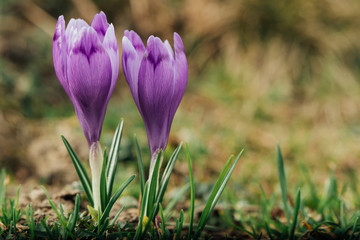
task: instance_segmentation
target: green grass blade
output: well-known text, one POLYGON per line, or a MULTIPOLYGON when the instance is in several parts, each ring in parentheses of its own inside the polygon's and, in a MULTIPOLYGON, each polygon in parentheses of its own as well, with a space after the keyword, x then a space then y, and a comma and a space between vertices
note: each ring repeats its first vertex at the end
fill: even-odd
POLYGON ((47 224, 46 223, 45 219, 42 219, 41 223, 45 230, 49 238, 50 239, 54 239, 54 237, 49 228, 47 224))
POLYGON ((287 198, 287 188, 285 172, 284 167, 284 163, 279 144, 277 144, 277 151, 276 156, 277 160, 278 172, 281 190, 281 194, 284 207, 284 210, 286 217, 288 225, 290 226, 290 215, 287 198))
POLYGON ((134 140, 136 148, 137 161, 139 170, 140 178, 141 194, 143 197, 144 193, 145 183, 146 182, 145 177, 145 173, 142 158, 140 149, 136 136, 134 136, 134 140))
POLYGON ((128 185, 132 182, 135 177, 135 175, 133 175, 125 181, 113 195, 109 201, 108 204, 105 209, 100 219, 99 225, 101 225, 105 222, 106 218, 108 218, 110 211, 117 200, 128 185))
POLYGON ((166 166, 162 175, 161 184, 159 185, 164 185, 169 179, 169 177, 171 174, 173 170, 175 163, 177 159, 183 143, 181 142, 175 150, 169 160, 167 165, 166 166))
MULTIPOLYGON (((180 213, 179 219, 177 220, 176 225, 175 232, 176 230, 176 235, 175 240, 179 240, 181 239, 182 225, 183 227, 184 215, 183 210, 181 210, 180 213)), ((188 239, 190 240, 189 236, 188 239)))
POLYGON ((243 150, 242 150, 237 157, 226 174, 224 180, 223 180, 219 189, 213 201, 213 205, 212 203, 210 213, 214 208, 217 203, 217 202, 226 186, 227 182, 228 182, 235 167, 242 154, 243 150))
POLYGON ((340 200, 340 224, 342 228, 346 228, 347 224, 345 213, 345 206, 344 206, 345 204, 343 200, 340 200))
POLYGON ((79 215, 80 201, 80 195, 78 194, 76 194, 75 204, 74 206, 74 210, 73 212, 71 221, 69 221, 69 228, 70 232, 74 232, 79 215))
MULTIPOLYGON (((20 195, 20 191, 21 185, 19 185, 17 189, 17 195, 15 203, 16 204, 12 206, 11 217, 12 221, 16 224, 18 222, 20 213, 18 215, 17 212, 20 212, 18 211, 17 211, 19 200, 20 195)), ((21 209, 20 211, 21 212, 21 209)))
POLYGON ((32 204, 31 202, 29 206, 27 206, 26 213, 26 217, 29 229, 30 235, 30 239, 33 240, 35 239, 35 232, 34 234, 35 229, 34 214, 32 206, 32 204))
POLYGON ((309 172, 305 164, 301 164, 301 167, 305 176, 307 184, 310 188, 310 192, 312 200, 311 199, 311 204, 314 209, 317 209, 319 205, 319 200, 318 196, 317 191, 313 182, 311 179, 309 172))
POLYGON ((155 165, 152 174, 151 172, 151 176, 149 187, 149 191, 146 197, 147 202, 146 209, 146 216, 150 216, 153 210, 154 212, 158 207, 158 202, 155 207, 154 205, 155 203, 158 185, 158 179, 159 175, 160 167, 161 160, 162 150, 160 150, 156 159, 155 165))
POLYGON ((300 189, 298 189, 296 197, 295 205, 293 214, 293 218, 290 230, 290 240, 296 239, 295 238, 295 231, 297 223, 298 216, 301 200, 301 193, 300 189))
POLYGON ((175 150, 170 158, 168 163, 164 171, 162 176, 158 193, 156 197, 156 206, 160 203, 161 203, 167 187, 169 180, 177 159, 182 146, 182 143, 180 143, 178 147, 175 150))
POLYGON ((69 143, 64 136, 61 136, 67 150, 69 154, 75 168, 83 187, 89 202, 90 202, 91 206, 93 206, 94 202, 93 204, 92 188, 90 179, 84 167, 74 151, 69 143))
POLYGON ((233 156, 231 156, 226 163, 225 166, 220 174, 218 179, 214 186, 209 198, 206 204, 199 221, 197 228, 195 232, 195 236, 198 231, 205 226, 206 216, 210 213, 210 209, 214 198, 215 198, 216 194, 220 187, 222 182, 226 175, 226 173, 227 173, 233 158, 233 156))
MULTIPOLYGON (((145 214, 146 199, 145 196, 144 196, 141 201, 141 205, 139 217, 139 221, 138 226, 137 226, 135 235, 134 239, 136 240, 140 239, 141 235, 142 235, 143 227, 143 221, 145 214)), ((145 195, 148 193, 149 182, 146 182, 144 187, 144 191, 145 195)))
POLYGON ((118 218, 125 208, 124 205, 117 213, 114 218, 110 224, 110 225, 114 225, 116 222, 118 218))
POLYGON ((0 175, 0 208, 2 208, 4 203, 5 203, 6 200, 5 195, 6 190, 5 183, 6 174, 5 169, 2 169, 0 175))
POLYGON ((349 240, 352 240, 354 236, 354 234, 356 230, 357 225, 359 218, 360 217, 356 217, 356 219, 353 225, 351 234, 349 240))
POLYGON ((102 225, 97 226, 100 227, 97 229, 99 229, 98 233, 100 236, 103 235, 103 234, 109 225, 109 217, 107 217, 102 224, 102 225))
POLYGON ((74 239, 74 235, 73 234, 69 229, 67 226, 66 222, 65 222, 63 213, 62 209, 62 205, 60 203, 60 206, 61 214, 58 210, 56 206, 52 201, 49 194, 45 188, 44 186, 41 186, 47 198, 50 205, 54 211, 58 218, 60 222, 60 223, 64 228, 71 238, 74 239))
POLYGON ((329 209, 333 208, 334 202, 338 201, 339 197, 338 196, 337 190, 338 192, 337 180, 335 179, 333 171, 330 171, 330 173, 328 181, 326 185, 325 184, 324 195, 325 195, 321 200, 319 204, 319 209, 317 209, 319 213, 320 212, 325 218, 325 215, 324 210, 328 208, 329 209))
POLYGON ((108 200, 111 197, 107 195, 107 190, 106 173, 106 167, 107 163, 106 158, 106 150, 105 148, 104 153, 103 163, 102 167, 100 179, 100 202, 101 207, 100 212, 104 211, 105 208, 107 204, 108 200))
POLYGON ((199 223, 196 229, 194 234, 194 238, 195 240, 199 237, 205 226, 209 218, 211 213, 220 197, 226 185, 229 180, 232 173, 235 167, 243 152, 243 149, 238 155, 232 164, 231 165, 232 160, 232 157, 230 157, 224 168, 221 173, 214 187, 203 211, 200 218, 199 223))
POLYGON ((193 224, 194 219, 195 203, 195 187, 193 173, 192 167, 192 163, 188 146, 188 144, 186 144, 186 151, 188 166, 189 171, 190 189, 190 219, 188 233, 187 239, 191 239, 193 224))
POLYGON ((265 228, 268 235, 270 239, 271 240, 275 239, 274 238, 272 235, 271 230, 267 221, 265 221, 265 228))
POLYGON ((161 238, 164 239, 165 236, 164 236, 166 232, 165 225, 165 220, 163 212, 163 209, 161 204, 159 204, 159 209, 161 221, 161 226, 162 234, 161 238))
POLYGON ((177 190, 176 189, 176 193, 171 198, 171 199, 167 205, 164 211, 163 212, 165 216, 169 216, 168 215, 170 212, 175 206, 179 201, 185 194, 188 190, 190 186, 190 184, 187 184, 185 185, 177 190))
POLYGON ((106 192, 108 197, 107 201, 108 201, 112 193, 113 185, 119 157, 119 150, 122 136, 123 126, 123 120, 121 120, 117 127, 111 144, 108 158, 108 162, 106 170, 107 182, 106 188, 106 192))

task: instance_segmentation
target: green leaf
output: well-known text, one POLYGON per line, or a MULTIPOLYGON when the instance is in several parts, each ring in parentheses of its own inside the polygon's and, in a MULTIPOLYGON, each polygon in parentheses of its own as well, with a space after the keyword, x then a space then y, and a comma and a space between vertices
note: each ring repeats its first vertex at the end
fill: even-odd
MULTIPOLYGON (((162 150, 160 150, 156 159, 155 165, 152 174, 151 172, 151 176, 149 184, 149 190, 145 197, 146 199, 147 204, 146 205, 146 216, 150 216, 153 210, 157 209, 158 205, 157 203, 154 208, 154 205, 157 192, 158 184, 158 179, 159 175, 160 167, 161 160, 162 150)), ((154 219, 150 219, 151 222, 154 219)))
POLYGON ((163 212, 163 209, 160 203, 159 204, 159 209, 161 221, 162 237, 160 238, 164 239, 164 234, 166 233, 165 226, 165 220, 163 212))
POLYGON ((281 150, 279 144, 277 144, 277 155, 276 153, 277 158, 277 162, 279 178, 281 190, 282 199, 284 206, 284 210, 286 217, 288 225, 290 226, 290 215, 289 208, 287 202, 287 189, 286 178, 285 174, 283 158, 281 152, 281 150))
POLYGON ((108 158, 108 162, 106 170, 107 180, 106 191, 108 199, 106 200, 108 201, 112 193, 113 185, 119 157, 119 150, 122 136, 123 126, 123 120, 121 120, 117 127, 111 144, 108 158))
POLYGON ((107 218, 108 218, 110 212, 113 206, 122 193, 128 185, 132 182, 135 177, 135 175, 133 175, 125 181, 113 195, 109 201, 108 204, 105 209, 100 219, 99 224, 99 225, 103 225, 106 219, 107 218))
POLYGON ((72 217, 69 221, 69 228, 70 232, 74 232, 79 215, 80 201, 80 195, 78 194, 76 194, 75 204, 74 206, 74 210, 72 216, 72 217))
POLYGON ((75 238, 73 234, 67 226, 66 222, 65 221, 62 209, 62 205, 60 203, 60 208, 61 212, 60 214, 57 208, 50 198, 50 196, 48 192, 47 191, 44 186, 41 186, 43 190, 44 191, 50 205, 56 214, 60 222, 60 223, 64 228, 68 234, 72 239, 76 239, 75 238))
MULTIPOLYGON (((134 239, 139 240, 141 236, 143 231, 143 221, 145 214, 145 212, 146 200, 144 196, 141 201, 140 213, 139 218, 139 222, 136 231, 134 239)), ((144 188, 144 193, 146 193, 148 192, 149 182, 146 182, 144 188)))
POLYGON ((312 199, 311 204, 313 209, 317 209, 319 205, 319 200, 318 196, 317 191, 313 182, 311 179, 309 172, 305 164, 302 163, 301 166, 302 169, 305 176, 305 177, 307 184, 310 188, 311 197, 312 199))
POLYGON ((197 227, 194 234, 194 238, 195 240, 199 238, 201 233, 203 230, 207 222, 223 191, 235 167, 243 152, 243 149, 231 165, 232 159, 232 155, 227 162, 220 175, 212 191, 204 209, 202 213, 197 227))
POLYGON ((6 189, 5 182, 6 174, 5 169, 2 169, 0 175, 0 208, 3 207, 3 203, 4 204, 6 200, 5 195, 6 189))
POLYGON ((99 214, 97 210, 91 206, 89 205, 87 205, 87 208, 90 214, 95 221, 96 222, 98 222, 99 216, 99 214))
POLYGON ((140 148, 135 134, 134 139, 134 140, 136 148, 136 152, 138 165, 140 177, 141 197, 142 196, 144 195, 145 181, 146 183, 145 177, 145 173, 142 159, 141 154, 140 148))
POLYGON ((106 181, 106 150, 105 148, 103 162, 100 179, 100 197, 101 207, 100 212, 102 212, 105 208, 107 204, 108 198, 107 194, 106 181))
POLYGON ((295 203, 294 211, 293 215, 293 219, 290 230, 290 240, 296 239, 295 238, 295 231, 297 223, 298 215, 299 210, 301 201, 301 193, 299 188, 298 190, 295 203))
POLYGON ((75 168, 83 187, 89 202, 91 205, 92 206, 94 205, 92 193, 92 188, 91 184, 90 179, 84 167, 74 151, 71 146, 68 142, 64 136, 61 136, 67 150, 69 154, 75 168))
POLYGON ((26 221, 29 227, 30 237, 31 240, 34 240, 35 238, 34 230, 35 230, 34 214, 32 206, 32 204, 31 202, 29 206, 27 206, 26 211, 26 221))
MULTIPOLYGON (((176 222, 176 227, 175 229, 176 233, 175 240, 179 240, 181 239, 182 225, 183 227, 184 216, 183 209, 182 211, 181 209, 179 218, 176 222)), ((190 240, 189 235, 188 238, 190 240)))
MULTIPOLYGON (((175 150, 170 158, 168 163, 162 175, 162 176, 158 192, 157 191, 156 201, 156 205, 157 207, 159 203, 161 203, 167 187, 169 180, 177 159, 182 146, 182 143, 180 143, 178 147, 175 150)), ((158 211, 154 212, 157 213, 157 212, 158 211)))
POLYGON ((99 229, 98 232, 100 236, 103 234, 109 225, 109 217, 106 217, 106 218, 102 224, 103 225, 99 225, 98 228, 99 229))
POLYGON ((110 224, 110 225, 114 225, 116 222, 118 218, 122 212, 125 208, 124 205, 117 213, 114 218, 110 224))
POLYGON ((159 205, 161 202, 165 193, 170 176, 173 170, 174 166, 179 154, 182 144, 182 142, 175 150, 170 159, 162 175, 161 181, 159 185, 159 190, 155 191, 156 195, 155 201, 153 204, 149 204, 149 193, 154 193, 154 185, 150 191, 151 182, 153 183, 158 180, 157 179, 159 168, 158 163, 160 166, 160 161, 156 160, 152 176, 150 183, 146 182, 144 190, 144 195, 142 201, 142 205, 141 212, 139 220, 139 224, 136 232, 135 239, 142 239, 143 235, 146 231, 155 217, 159 209, 159 205), (143 220, 145 216, 145 210, 143 213, 143 208, 150 206, 154 209, 150 211, 146 211, 148 219, 144 228, 143 225, 143 220))
POLYGON ((346 228, 347 224, 345 214, 345 208, 344 204, 345 204, 343 200, 340 200, 340 224, 342 228, 346 228))
POLYGON ((356 232, 356 228, 359 218, 360 217, 356 217, 356 219, 352 228, 352 230, 349 240, 352 240, 354 236, 355 230, 356 232))
POLYGON ((44 227, 49 238, 50 239, 57 239, 55 238, 54 237, 46 223, 45 219, 42 219, 41 223, 43 227, 44 227))
POLYGON ((188 234, 187 239, 191 239, 192 230, 193 226, 194 215, 195 207, 195 187, 193 173, 192 167, 192 163, 188 146, 188 144, 186 144, 186 151, 188 166, 189 171, 190 187, 190 192, 191 190, 190 197, 190 218, 188 234))
POLYGON ((171 209, 172 210, 182 197, 183 197, 190 187, 190 184, 187 184, 178 189, 174 195, 175 196, 172 196, 169 202, 168 202, 166 207, 164 211, 164 215, 167 217, 170 213, 171 209))

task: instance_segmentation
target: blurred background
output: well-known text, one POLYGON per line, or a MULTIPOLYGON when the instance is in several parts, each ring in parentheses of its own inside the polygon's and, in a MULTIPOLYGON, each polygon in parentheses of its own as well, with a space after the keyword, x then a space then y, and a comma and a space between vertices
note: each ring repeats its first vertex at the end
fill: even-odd
MULTIPOLYGON (((78 179, 59 135, 64 135, 73 146, 80 157, 86 162, 88 151, 86 142, 70 101, 56 78, 52 57, 52 38, 58 16, 64 15, 66 22, 73 18, 84 18, 89 24, 96 13, 102 10, 114 25, 121 53, 121 40, 125 29, 134 30, 145 40, 152 34, 173 42, 173 31, 178 32, 183 39, 188 58, 189 76, 187 90, 174 120, 166 156, 170 156, 174 148, 182 141, 188 142, 194 165, 195 177, 198 182, 213 183, 230 154, 236 154, 244 147, 245 152, 236 169, 230 183, 239 198, 243 199, 260 194, 258 185, 262 184, 266 192, 278 191, 275 146, 278 141, 283 149, 286 170, 292 191, 307 180, 299 169, 305 166, 316 184, 322 186, 331 170, 344 182, 359 172, 360 136, 360 2, 356 0, 339 1, 335 0, 166 0, 66 0, 62 1, 42 0, 0 0, 0 161, 0 167, 5 167, 10 174, 15 185, 35 186, 39 184, 58 185, 69 184, 78 179)), ((113 133, 120 119, 124 118, 124 131, 121 149, 121 162, 119 166, 119 182, 137 171, 133 143, 134 133, 138 137, 143 153, 143 159, 149 159, 149 154, 145 129, 121 69, 119 79, 105 118, 101 141, 104 146, 109 146, 113 133)), ((175 167, 172 185, 185 183, 188 177, 187 164, 183 152, 175 167)), ((135 188, 133 195, 139 194, 135 188)))

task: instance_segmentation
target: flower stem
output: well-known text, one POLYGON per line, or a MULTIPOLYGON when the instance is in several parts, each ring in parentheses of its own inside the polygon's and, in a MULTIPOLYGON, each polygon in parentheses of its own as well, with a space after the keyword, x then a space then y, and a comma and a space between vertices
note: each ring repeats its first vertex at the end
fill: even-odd
POLYGON ((93 143, 90 147, 89 154, 89 158, 92 177, 92 188, 94 204, 94 208, 98 211, 102 211, 101 206, 100 185, 101 174, 103 162, 103 153, 99 141, 93 143))

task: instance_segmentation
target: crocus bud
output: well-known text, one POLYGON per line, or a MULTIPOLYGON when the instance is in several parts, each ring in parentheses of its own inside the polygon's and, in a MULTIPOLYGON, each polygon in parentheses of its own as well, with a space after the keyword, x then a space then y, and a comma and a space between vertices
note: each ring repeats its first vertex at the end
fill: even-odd
POLYGON ((53 40, 53 58, 56 74, 60 82, 73 104, 79 121, 89 146, 98 141, 100 137, 103 122, 107 106, 118 78, 119 66, 119 51, 113 25, 108 23, 106 16, 103 12, 96 14, 90 26, 83 19, 71 19, 66 29, 65 24, 64 17, 60 16, 57 23, 53 40))
POLYGON ((79 121, 89 146, 89 157, 92 176, 92 189, 95 209, 101 211, 100 188, 100 181, 103 159, 103 155, 99 141, 106 109, 116 83, 118 77, 119 67, 119 51, 113 25, 109 25, 105 14, 102 12, 96 14, 90 27, 86 22, 81 19, 71 19, 66 29, 63 16, 59 16, 53 40, 53 58, 56 74, 60 82, 73 104, 79 121))
POLYGON ((125 31, 122 41, 123 52, 122 57, 122 64, 125 76, 131 91, 133 98, 144 121, 147 133, 149 145, 153 162, 156 158, 155 156, 160 149, 165 150, 167 144, 171 126, 174 116, 183 96, 186 87, 188 74, 188 67, 183 42, 178 34, 174 32, 174 44, 175 54, 168 41, 162 42, 160 38, 152 36, 148 38, 146 49, 141 39, 134 31, 125 31))

